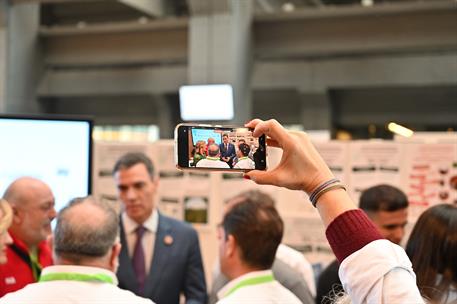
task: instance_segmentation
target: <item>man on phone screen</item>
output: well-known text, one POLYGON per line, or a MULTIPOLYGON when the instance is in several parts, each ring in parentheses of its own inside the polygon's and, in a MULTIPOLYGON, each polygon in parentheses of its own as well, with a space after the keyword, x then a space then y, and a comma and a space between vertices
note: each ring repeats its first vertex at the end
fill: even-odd
POLYGON ((232 162, 236 155, 235 148, 233 144, 229 142, 229 138, 228 134, 223 134, 222 138, 223 142, 219 145, 220 153, 220 159, 228 164, 231 169, 233 166, 232 162))

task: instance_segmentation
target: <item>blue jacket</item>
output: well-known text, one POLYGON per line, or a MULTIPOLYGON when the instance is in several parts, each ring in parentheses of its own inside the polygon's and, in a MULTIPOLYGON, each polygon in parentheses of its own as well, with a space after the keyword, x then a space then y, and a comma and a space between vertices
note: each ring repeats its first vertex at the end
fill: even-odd
POLYGON ((223 157, 229 157, 230 159, 228 163, 231 167, 232 162, 236 155, 235 148, 234 144, 228 143, 228 149, 225 148, 225 144, 223 143, 222 142, 219 146, 221 159, 223 157))

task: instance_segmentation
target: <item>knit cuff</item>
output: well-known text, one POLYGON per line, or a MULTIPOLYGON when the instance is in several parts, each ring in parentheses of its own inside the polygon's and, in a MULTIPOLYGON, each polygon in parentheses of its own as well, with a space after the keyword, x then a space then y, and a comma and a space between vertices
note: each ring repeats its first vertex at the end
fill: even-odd
POLYGON ((376 227, 363 211, 359 209, 347 211, 341 214, 331 222, 326 231, 326 236, 331 247, 336 257, 340 263, 348 256, 354 252, 362 248, 367 244, 378 239, 383 239, 376 227))

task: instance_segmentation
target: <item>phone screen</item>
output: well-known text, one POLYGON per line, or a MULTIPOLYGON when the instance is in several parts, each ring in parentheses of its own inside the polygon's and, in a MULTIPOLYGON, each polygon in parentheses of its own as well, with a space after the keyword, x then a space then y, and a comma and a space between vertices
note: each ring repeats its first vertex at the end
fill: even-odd
POLYGON ((190 125, 179 125, 176 130, 175 136, 177 147, 177 165, 181 168, 224 170, 247 171, 255 169, 262 170, 266 170, 266 158, 265 135, 258 138, 252 137, 252 130, 242 127, 229 127, 190 125))

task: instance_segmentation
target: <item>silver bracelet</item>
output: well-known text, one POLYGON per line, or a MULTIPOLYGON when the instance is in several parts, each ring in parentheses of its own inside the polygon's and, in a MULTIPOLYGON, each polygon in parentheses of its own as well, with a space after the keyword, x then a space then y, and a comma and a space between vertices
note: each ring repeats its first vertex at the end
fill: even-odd
POLYGON ((319 186, 310 194, 309 198, 313 206, 316 207, 317 201, 323 194, 331 190, 336 189, 342 189, 346 190, 345 186, 338 179, 334 178, 325 182, 319 186))
POLYGON ((318 193, 317 193, 312 202, 312 203, 315 208, 319 198, 325 193, 332 190, 341 189, 346 190, 345 186, 343 184, 339 183, 334 183, 336 184, 332 184, 327 187, 323 189, 318 193))
POLYGON ((310 201, 312 202, 317 193, 318 193, 323 189, 328 186, 335 183, 339 183, 341 181, 335 178, 334 178, 325 182, 320 185, 313 191, 312 192, 309 197, 310 201))

